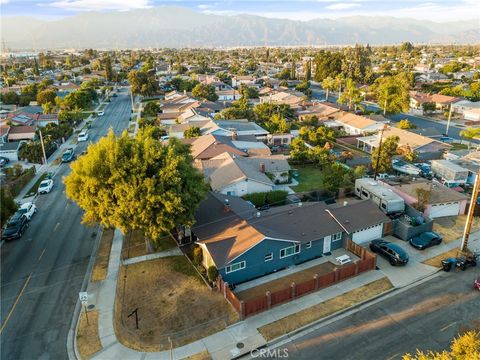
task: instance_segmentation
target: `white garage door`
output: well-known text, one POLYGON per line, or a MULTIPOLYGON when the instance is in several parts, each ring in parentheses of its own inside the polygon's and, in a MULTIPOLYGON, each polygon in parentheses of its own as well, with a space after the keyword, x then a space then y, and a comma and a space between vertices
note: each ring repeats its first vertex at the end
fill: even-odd
POLYGON ((368 228, 364 229, 358 231, 353 233, 352 238, 352 239, 355 243, 360 244, 365 243, 378 238, 381 238, 383 234, 383 224, 379 224, 379 225, 372 226, 368 228))
POLYGON ((437 204, 433 204, 429 213, 429 217, 431 218, 435 218, 449 216, 455 216, 459 214, 460 208, 460 203, 458 202, 453 202, 451 203, 437 204))
POLYGON ((11 161, 18 161, 18 152, 15 150, 8 151, 10 150, 0 151, 0 156, 7 158, 11 161))

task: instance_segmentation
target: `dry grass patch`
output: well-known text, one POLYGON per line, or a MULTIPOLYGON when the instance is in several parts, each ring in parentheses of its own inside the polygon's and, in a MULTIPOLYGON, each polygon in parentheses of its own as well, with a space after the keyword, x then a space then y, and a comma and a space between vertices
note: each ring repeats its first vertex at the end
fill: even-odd
POLYGON ((423 264, 429 265, 434 267, 441 268, 442 266, 441 261, 446 258, 459 256, 461 253, 459 249, 455 248, 448 251, 438 255, 423 262, 423 264))
POLYGON ((122 258, 127 259, 145 255, 151 253, 155 252, 159 252, 172 249, 178 245, 176 243, 170 235, 166 235, 160 238, 155 244, 149 242, 149 250, 147 247, 144 237, 140 231, 137 230, 129 232, 125 235, 122 250, 122 258))
POLYGON ((100 281, 105 279, 107 274, 109 259, 113 237, 114 235, 114 229, 108 228, 103 230, 98 251, 96 257, 94 266, 91 277, 91 281, 100 281))
POLYGON ((198 276, 188 261, 184 256, 172 256, 121 267, 118 279, 117 294, 115 305, 115 331, 120 342, 126 346, 141 351, 154 351, 167 350, 171 347, 167 338, 170 337, 174 347, 184 345, 224 329, 228 325, 235 322, 240 318, 236 312, 220 293, 207 287, 198 276), (128 317, 135 309, 138 309, 139 329, 136 329, 134 316, 128 317))
POLYGON ((195 354, 184 359, 185 360, 211 360, 212 358, 208 351, 204 351, 200 353, 195 354))
MULTIPOLYGON (((448 243, 456 240, 462 237, 467 215, 461 215, 459 216, 448 217, 435 219, 433 230, 441 235, 445 243, 448 243)), ((480 218, 474 216, 472 226, 473 229, 477 229, 480 224, 480 218)))
POLYGON ((389 280, 385 277, 350 291, 341 295, 318 304, 264 326, 258 328, 259 331, 266 340, 270 341, 276 338, 306 325, 312 322, 330 315, 341 310, 343 310, 361 302, 365 301, 394 287, 389 280))
POLYGON ((326 262, 315 266, 292 274, 272 281, 243 291, 236 294, 239 299, 245 301, 262 296, 268 291, 272 293, 287 288, 294 282, 297 284, 312 280, 315 274, 322 275, 333 271, 334 267, 341 267, 330 262, 326 262))
POLYGON ((102 349, 102 347, 99 336, 98 327, 98 318, 99 314, 98 310, 88 311, 88 325, 85 315, 83 311, 81 312, 80 321, 77 334, 77 348, 80 355, 82 359, 88 359, 94 354, 102 349))

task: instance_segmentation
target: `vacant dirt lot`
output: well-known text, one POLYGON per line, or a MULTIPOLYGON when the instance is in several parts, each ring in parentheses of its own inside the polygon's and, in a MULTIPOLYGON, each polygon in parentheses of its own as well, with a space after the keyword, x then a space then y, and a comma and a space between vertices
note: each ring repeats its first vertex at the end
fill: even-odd
POLYGON ((451 257, 457 257, 461 255, 461 254, 458 248, 455 248, 448 251, 438 255, 423 262, 424 264, 440 268, 442 267, 442 265, 441 261, 444 259, 451 257))
POLYGON ((181 346, 223 329, 229 324, 238 321, 238 315, 235 311, 219 292, 209 289, 202 281, 184 256, 175 256, 147 261, 127 266, 122 266, 119 273, 115 311, 115 327, 118 339, 126 346, 143 351, 156 351, 169 349, 170 345, 168 338, 170 337, 174 347, 181 346), (135 315, 128 317, 135 309, 138 309, 139 329, 135 327, 135 315))
POLYGON ((255 287, 243 291, 236 294, 239 299, 245 301, 250 299, 254 299, 260 296, 264 296, 267 291, 274 292, 284 289, 290 286, 293 281, 297 284, 313 279, 315 274, 322 275, 332 271, 336 267, 341 267, 330 262, 326 262, 304 270, 255 287))
MULTIPOLYGON (((466 220, 466 215, 462 215, 454 217, 447 217, 435 219, 433 230, 441 235, 443 239, 446 243, 456 240, 462 237, 465 224, 466 220)), ((474 217, 472 225, 472 229, 478 229, 480 224, 480 218, 474 217)))
POLYGON ((163 237, 155 244, 150 244, 151 251, 148 251, 146 246, 145 239, 139 230, 129 232, 125 235, 122 250, 122 258, 124 259, 133 258, 139 256, 145 255, 152 252, 158 252, 174 248, 176 245, 175 241, 174 241, 169 234, 163 237))

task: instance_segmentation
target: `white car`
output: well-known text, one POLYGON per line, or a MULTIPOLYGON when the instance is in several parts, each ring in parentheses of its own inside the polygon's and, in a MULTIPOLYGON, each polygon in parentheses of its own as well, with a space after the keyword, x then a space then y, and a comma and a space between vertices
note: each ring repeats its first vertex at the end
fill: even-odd
POLYGON ((98 111, 98 116, 103 116, 104 115, 104 111, 100 111, 99 113, 98 111))
POLYGON ((31 202, 28 202, 21 205, 17 212, 26 216, 28 220, 32 220, 31 219, 36 212, 37 210, 36 205, 31 202))
POLYGON ((49 179, 45 180, 43 180, 40 184, 38 188, 38 194, 44 194, 49 193, 52 189, 54 184, 53 180, 49 179))
POLYGON ((82 131, 78 136, 78 142, 80 142, 87 141, 88 139, 88 133, 86 131, 82 131))

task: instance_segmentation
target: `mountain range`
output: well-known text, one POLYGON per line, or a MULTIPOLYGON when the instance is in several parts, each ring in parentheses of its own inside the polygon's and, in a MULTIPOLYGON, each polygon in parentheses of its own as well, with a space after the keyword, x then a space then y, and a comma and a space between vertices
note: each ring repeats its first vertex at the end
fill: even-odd
POLYGON ((1 17, 1 37, 9 49, 39 49, 86 48, 113 49, 134 48, 230 47, 251 46, 306 46, 343 45, 359 43, 376 45, 387 44, 396 44, 401 42, 446 44, 459 43, 480 43, 479 21, 471 20, 442 23, 404 18, 355 16, 336 19, 319 19, 308 21, 296 21, 284 19, 275 19, 250 15, 238 15, 232 16, 198 13, 186 8, 170 6, 161 6, 156 8, 134 10, 123 12, 86 12, 57 20, 43 20, 27 17, 1 17))

